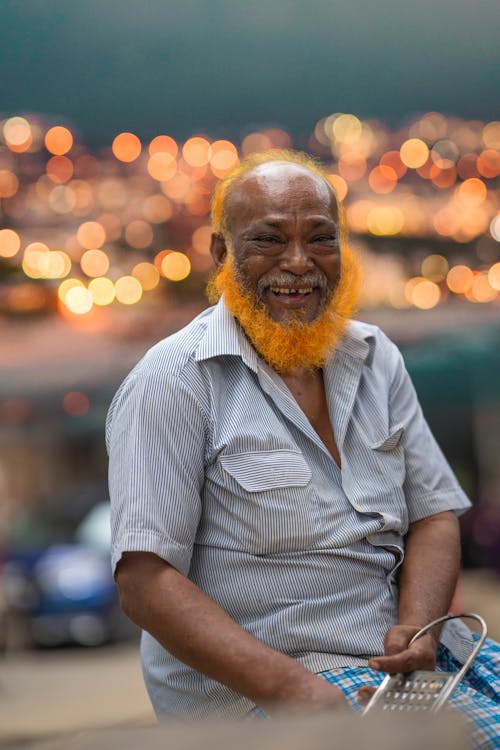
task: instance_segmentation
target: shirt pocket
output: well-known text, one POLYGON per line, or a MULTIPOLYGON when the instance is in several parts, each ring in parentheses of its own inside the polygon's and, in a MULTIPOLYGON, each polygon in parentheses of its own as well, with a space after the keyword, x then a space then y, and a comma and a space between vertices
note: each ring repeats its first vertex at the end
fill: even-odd
POLYGON ((232 521, 238 525, 237 535, 244 549, 253 554, 269 554, 302 550, 310 547, 318 530, 318 513, 316 496, 311 482, 312 474, 311 469, 300 452, 285 449, 234 454, 223 454, 218 457, 227 481, 227 489, 232 493, 232 521))

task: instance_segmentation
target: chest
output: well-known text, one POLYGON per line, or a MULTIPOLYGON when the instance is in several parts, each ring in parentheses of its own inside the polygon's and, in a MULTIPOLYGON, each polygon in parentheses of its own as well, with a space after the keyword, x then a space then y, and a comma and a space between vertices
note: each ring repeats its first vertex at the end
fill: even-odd
POLYGON ((340 467, 340 456, 330 418, 328 405, 322 373, 318 371, 299 379, 285 376, 283 378, 297 403, 315 431, 329 451, 336 462, 340 467))

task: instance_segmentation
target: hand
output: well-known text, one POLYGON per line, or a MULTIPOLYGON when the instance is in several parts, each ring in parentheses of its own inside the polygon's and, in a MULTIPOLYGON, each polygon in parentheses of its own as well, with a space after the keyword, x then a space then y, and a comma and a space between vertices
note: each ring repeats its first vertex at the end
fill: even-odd
POLYGON ((290 681, 270 705, 264 706, 266 712, 270 715, 297 713, 301 714, 319 712, 330 710, 342 710, 350 707, 346 697, 338 687, 329 683, 320 677, 311 673, 306 673, 303 678, 290 681))
POLYGON ((410 647, 407 647, 412 637, 419 631, 419 627, 408 625, 396 625, 387 632, 384 639, 385 656, 376 656, 369 660, 368 666, 373 669, 390 673, 407 673, 417 669, 434 670, 436 661, 437 638, 435 633, 429 633, 421 637, 410 647))

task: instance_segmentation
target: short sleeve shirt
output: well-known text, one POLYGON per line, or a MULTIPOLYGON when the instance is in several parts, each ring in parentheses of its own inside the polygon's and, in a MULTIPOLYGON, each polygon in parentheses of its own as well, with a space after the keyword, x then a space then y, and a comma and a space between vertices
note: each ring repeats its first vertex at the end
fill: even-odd
MULTIPOLYGON (((125 551, 147 551, 158 555, 191 579, 245 629, 275 649, 292 656, 313 671, 366 664, 370 656, 383 652, 383 635, 397 620, 395 573, 404 556, 404 536, 411 522, 449 509, 460 513, 470 505, 427 426, 399 351, 377 327, 354 321, 323 371, 329 414, 341 458, 340 469, 281 379, 257 354, 221 300, 182 330, 153 347, 124 381, 112 402, 107 421, 114 567, 125 551)), ((181 663, 145 632, 140 646, 147 687, 157 713, 181 716, 241 716, 253 708, 252 702, 181 663)))

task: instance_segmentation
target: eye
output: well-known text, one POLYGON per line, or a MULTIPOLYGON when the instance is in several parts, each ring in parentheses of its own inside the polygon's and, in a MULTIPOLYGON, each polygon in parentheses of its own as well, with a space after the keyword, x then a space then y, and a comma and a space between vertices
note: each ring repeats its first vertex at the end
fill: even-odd
POLYGON ((281 238, 275 235, 260 235, 252 239, 256 242, 264 244, 279 243, 281 242, 281 238))
POLYGON ((337 236, 335 235, 321 234, 323 235, 316 235, 312 237, 310 241, 313 243, 330 244, 337 244, 337 236))

